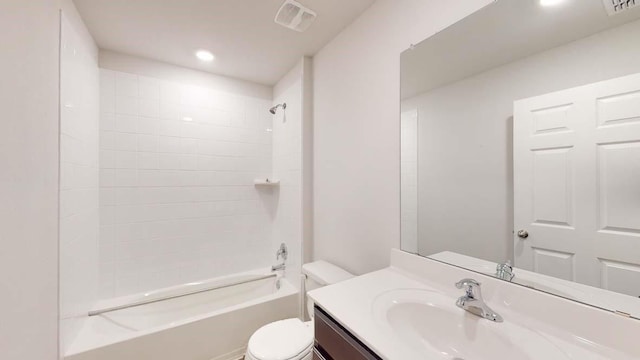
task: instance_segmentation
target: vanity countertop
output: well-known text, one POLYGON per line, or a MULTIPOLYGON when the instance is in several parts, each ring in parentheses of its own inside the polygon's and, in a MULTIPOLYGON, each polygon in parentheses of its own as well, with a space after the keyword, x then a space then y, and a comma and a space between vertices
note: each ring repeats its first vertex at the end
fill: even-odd
POLYGON ((308 296, 362 342, 384 359, 391 360, 422 359, 484 359, 503 352, 513 359, 618 359, 623 360, 640 359, 640 348, 635 344, 640 333, 640 321, 623 317, 615 314, 488 277, 393 249, 391 267, 333 285, 310 291, 308 296), (504 323, 497 323, 474 316, 455 306, 455 300, 464 293, 454 287, 456 281, 470 277, 482 282, 482 290, 486 303, 506 319, 504 323), (444 308, 446 312, 423 312, 412 319, 412 309, 428 309, 415 307, 415 300, 408 301, 401 319, 390 316, 386 310, 406 301, 410 295, 432 309, 444 308), (407 322, 407 326, 396 327, 399 321, 407 322), (426 344, 425 337, 437 339, 426 344), (415 335, 414 330, 424 335, 415 335), (456 339, 465 344, 456 344, 456 339))

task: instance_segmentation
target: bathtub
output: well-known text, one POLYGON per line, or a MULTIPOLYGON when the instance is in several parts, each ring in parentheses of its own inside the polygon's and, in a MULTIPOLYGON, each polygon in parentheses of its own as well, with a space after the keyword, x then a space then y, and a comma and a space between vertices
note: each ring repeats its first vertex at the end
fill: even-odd
POLYGON ((169 288, 138 295, 101 302, 95 307, 98 314, 83 318, 80 332, 66 348, 64 360, 234 360, 242 358, 249 338, 254 331, 269 322, 298 316, 298 291, 284 277, 272 276, 266 270, 247 273, 169 288), (125 307, 132 304, 143 304, 133 307, 125 307), (160 300, 167 297, 175 297, 167 300, 160 300))

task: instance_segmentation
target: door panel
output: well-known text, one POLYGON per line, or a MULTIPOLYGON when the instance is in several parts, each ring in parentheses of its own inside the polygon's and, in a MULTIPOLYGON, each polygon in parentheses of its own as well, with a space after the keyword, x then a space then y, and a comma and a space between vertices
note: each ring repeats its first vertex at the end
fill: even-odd
POLYGON ((566 227, 571 229, 573 221, 573 184, 572 147, 566 147, 553 149, 533 150, 533 218, 535 224, 546 224, 566 227))
POLYGON ((575 276, 575 254, 551 250, 533 248, 534 256, 534 265, 533 270, 539 273, 570 281, 576 281, 575 276))

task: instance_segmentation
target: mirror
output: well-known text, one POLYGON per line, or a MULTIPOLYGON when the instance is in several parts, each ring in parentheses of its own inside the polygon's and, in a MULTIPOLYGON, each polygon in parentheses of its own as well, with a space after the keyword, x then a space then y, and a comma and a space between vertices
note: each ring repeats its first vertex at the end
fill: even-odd
POLYGON ((401 125, 402 249, 508 281, 640 319, 640 5, 638 1, 602 0, 499 0, 404 52, 401 57, 402 101, 401 125))

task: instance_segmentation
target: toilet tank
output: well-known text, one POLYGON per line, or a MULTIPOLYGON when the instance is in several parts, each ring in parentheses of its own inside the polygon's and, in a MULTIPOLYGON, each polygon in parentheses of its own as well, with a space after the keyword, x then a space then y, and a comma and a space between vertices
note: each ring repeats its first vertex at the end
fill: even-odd
MULTIPOLYGON (((354 275, 335 265, 321 260, 303 265, 302 272, 306 276, 305 287, 305 291, 307 292, 317 288, 333 284, 353 278, 354 275)), ((306 296, 307 304, 307 309, 309 317, 313 317, 313 302, 306 296)))

